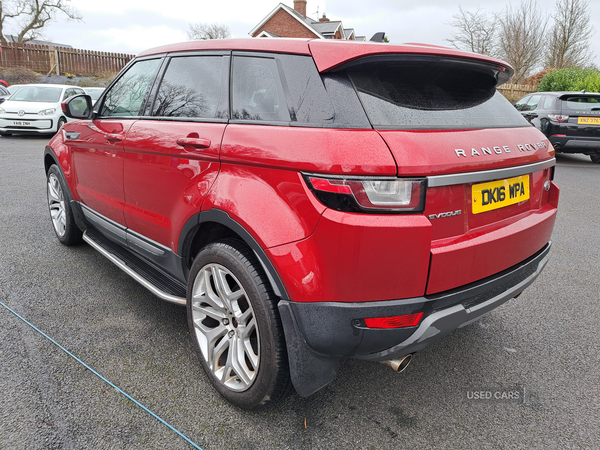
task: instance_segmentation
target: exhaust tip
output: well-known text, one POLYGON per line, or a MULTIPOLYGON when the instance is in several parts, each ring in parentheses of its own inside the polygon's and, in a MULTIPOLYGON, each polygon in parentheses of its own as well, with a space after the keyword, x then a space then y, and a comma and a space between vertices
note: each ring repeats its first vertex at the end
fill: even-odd
POLYGON ((380 362, 398 373, 403 372, 409 365, 412 359, 412 354, 409 354, 402 357, 390 360, 380 361, 380 362))

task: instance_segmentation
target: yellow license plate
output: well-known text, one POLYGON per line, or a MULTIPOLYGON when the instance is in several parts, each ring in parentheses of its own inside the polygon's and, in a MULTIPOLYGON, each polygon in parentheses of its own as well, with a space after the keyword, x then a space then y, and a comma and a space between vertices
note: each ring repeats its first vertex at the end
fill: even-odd
POLYGON ((579 117, 578 120, 578 124, 596 125, 600 125, 600 118, 592 117, 579 117))
POLYGON ((530 198, 529 176, 525 175, 508 179, 473 185, 472 188, 472 212, 475 214, 497 209, 524 201, 530 198))

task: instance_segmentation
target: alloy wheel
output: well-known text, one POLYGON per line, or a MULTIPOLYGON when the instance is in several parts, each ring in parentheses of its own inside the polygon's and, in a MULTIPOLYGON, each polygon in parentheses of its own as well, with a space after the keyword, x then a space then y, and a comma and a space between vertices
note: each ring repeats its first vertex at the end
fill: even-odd
POLYGON ((244 288, 230 270, 219 264, 207 264, 197 273, 192 290, 192 318, 195 334, 201 353, 213 375, 230 390, 240 392, 247 390, 253 383, 257 375, 260 362, 260 351, 259 332, 254 311, 244 288))
POLYGON ((66 216, 64 196, 60 182, 56 175, 51 173, 48 178, 47 190, 48 196, 48 204, 54 229, 59 237, 64 237, 66 230, 66 216))

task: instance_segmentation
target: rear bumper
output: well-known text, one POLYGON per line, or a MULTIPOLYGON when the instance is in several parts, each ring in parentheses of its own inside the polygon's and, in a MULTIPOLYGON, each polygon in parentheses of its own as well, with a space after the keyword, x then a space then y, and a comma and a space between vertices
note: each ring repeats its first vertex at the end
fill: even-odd
POLYGON ((306 397, 335 379, 339 362, 342 357, 379 361, 392 359, 421 350, 456 329, 466 325, 518 295, 535 280, 548 261, 551 243, 549 243, 534 255, 522 262, 498 274, 462 287, 434 295, 401 300, 355 303, 319 302, 302 303, 287 301, 279 302, 279 309, 284 326, 293 384, 300 395, 306 397), (418 327, 399 329, 368 329, 363 324, 362 319, 408 314, 424 311, 424 318, 418 327))
POLYGON ((558 136, 553 135, 548 138, 556 151, 563 153, 595 153, 600 152, 600 138, 592 137, 580 137, 558 136))

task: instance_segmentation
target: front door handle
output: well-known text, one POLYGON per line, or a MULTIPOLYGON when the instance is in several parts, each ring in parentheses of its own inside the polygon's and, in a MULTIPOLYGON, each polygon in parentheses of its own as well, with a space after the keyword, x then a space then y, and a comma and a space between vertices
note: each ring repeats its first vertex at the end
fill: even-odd
POLYGON ((122 134, 114 133, 108 133, 110 134, 105 134, 104 137, 107 141, 114 143, 116 142, 120 142, 124 139, 122 134))
POLYGON ((209 148, 212 142, 208 139, 186 137, 188 138, 177 138, 177 144, 183 147, 190 146, 196 148, 196 149, 209 148))

